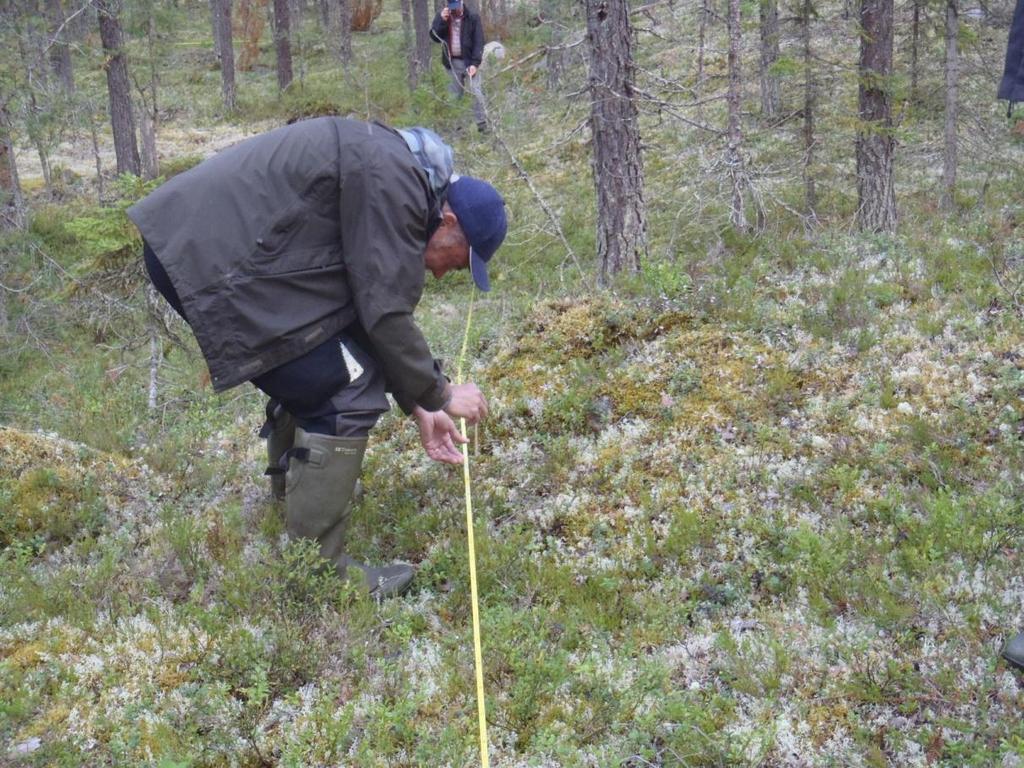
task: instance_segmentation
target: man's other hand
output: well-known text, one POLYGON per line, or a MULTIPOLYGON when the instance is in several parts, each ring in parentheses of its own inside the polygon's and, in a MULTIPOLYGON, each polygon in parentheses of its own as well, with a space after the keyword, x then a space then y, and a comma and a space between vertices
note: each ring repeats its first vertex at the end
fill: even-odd
POLYGON ((463 454, 455 444, 466 444, 469 440, 462 435, 451 418, 444 411, 432 412, 416 407, 413 412, 419 429, 421 442, 428 456, 435 461, 452 464, 461 464, 463 460, 463 454))
POLYGON ((488 413, 487 403, 483 394, 477 386, 470 381, 464 384, 451 386, 451 399, 444 411, 453 418, 464 418, 470 423, 475 423, 486 418, 488 413))

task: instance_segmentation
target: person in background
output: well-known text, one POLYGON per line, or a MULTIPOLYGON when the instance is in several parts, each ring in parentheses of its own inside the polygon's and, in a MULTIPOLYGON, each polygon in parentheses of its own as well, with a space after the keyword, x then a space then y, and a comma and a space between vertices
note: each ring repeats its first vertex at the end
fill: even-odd
POLYGON ((451 75, 450 92, 459 100, 468 90, 473 98, 473 112, 479 131, 486 134, 488 126, 480 78, 478 71, 482 61, 484 46, 484 34, 482 22, 479 15, 466 6, 465 0, 450 0, 434 18, 430 32, 431 38, 442 45, 442 63, 451 75))

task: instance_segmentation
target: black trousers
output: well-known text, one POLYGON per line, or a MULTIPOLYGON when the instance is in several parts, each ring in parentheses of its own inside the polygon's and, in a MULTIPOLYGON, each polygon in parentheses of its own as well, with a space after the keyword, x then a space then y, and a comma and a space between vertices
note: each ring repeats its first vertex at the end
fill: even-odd
MULTIPOLYGON (((383 373, 372 353, 364 331, 358 324, 353 324, 305 354, 250 380, 256 387, 281 404, 307 432, 350 437, 364 437, 369 433, 381 414, 389 409, 383 373)), ((154 286, 181 317, 185 317, 181 302, 166 272, 148 243, 144 243, 144 261, 147 272, 154 286)))

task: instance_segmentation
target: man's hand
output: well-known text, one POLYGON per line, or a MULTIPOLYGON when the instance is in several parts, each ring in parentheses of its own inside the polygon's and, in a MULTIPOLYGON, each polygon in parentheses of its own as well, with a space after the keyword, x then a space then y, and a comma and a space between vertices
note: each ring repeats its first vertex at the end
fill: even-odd
POLYGON ((478 71, 476 65, 470 65, 466 70, 469 77, 471 80, 475 76, 478 71))
POLYGON ((463 453, 456 447, 456 443, 461 444, 467 443, 468 439, 460 433, 452 419, 444 411, 430 412, 417 406, 413 411, 419 429, 421 442, 428 456, 435 461, 452 464, 461 464, 463 460, 463 453))
POLYGON ((464 384, 451 386, 451 398, 444 410, 448 415, 454 418, 464 418, 470 423, 475 423, 486 418, 488 413, 486 399, 478 387, 472 381, 464 384))

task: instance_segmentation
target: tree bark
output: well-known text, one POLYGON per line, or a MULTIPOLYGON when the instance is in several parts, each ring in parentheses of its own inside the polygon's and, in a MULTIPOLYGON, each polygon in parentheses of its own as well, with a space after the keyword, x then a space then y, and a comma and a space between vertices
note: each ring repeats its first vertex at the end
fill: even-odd
POLYGON ((957 0, 947 0, 946 9, 945 40, 946 44, 945 55, 945 115, 943 189, 941 204, 943 210, 950 211, 954 208, 958 160, 958 133, 957 129, 958 111, 959 58, 958 43, 959 26, 957 0))
POLYGON ((227 112, 234 112, 236 105, 235 66, 232 33, 231 11, 232 12, 231 0, 214 0, 218 23, 217 27, 219 38, 220 64, 222 87, 222 96, 224 107, 227 112))
POLYGON ((734 229, 744 231, 749 227, 745 210, 746 173, 743 165, 742 146, 741 111, 742 79, 740 54, 742 40, 741 33, 740 0, 729 0, 728 21, 729 46, 728 51, 728 78, 727 107, 728 115, 726 163, 731 180, 732 192, 730 211, 730 221, 734 229))
POLYGON ((216 59, 220 62, 221 52, 220 47, 221 43, 220 24, 220 16, 218 4, 220 0, 209 0, 212 38, 214 54, 216 59))
POLYGON ((541 15, 542 21, 548 28, 548 49, 546 54, 547 86, 549 90, 555 92, 560 88, 565 67, 565 52, 562 47, 565 41, 564 28, 559 12, 560 4, 557 0, 541 0, 541 15))
POLYGON ((600 284, 607 285, 617 273, 624 271, 638 272, 647 254, 643 169, 637 107, 634 86, 634 65, 631 47, 632 31, 627 0, 585 0, 590 63, 588 82, 591 100, 590 124, 593 141, 593 171, 597 196, 597 246, 600 269, 598 279, 600 284))
POLYGON ((890 85, 893 61, 893 0, 862 0, 861 11, 859 78, 859 121, 856 154, 858 200, 857 225, 862 231, 895 232, 897 217, 893 173, 894 141, 891 108, 890 85))
POLYGON ((65 27, 66 17, 60 0, 46 0, 47 13, 49 17, 52 40, 50 51, 51 65, 65 92, 69 94, 74 93, 75 88, 70 47, 67 42, 68 36, 68 31, 65 27))
POLYGON ((766 117, 774 117, 780 112, 780 87, 778 75, 772 72, 772 68, 780 57, 780 30, 778 6, 778 0, 760 0, 760 25, 761 55, 760 60, 761 112, 766 117))
POLYGON ((274 33, 278 84, 281 91, 286 90, 290 85, 293 78, 291 44, 291 33, 290 12, 288 0, 273 0, 275 24, 274 33))
POLYGON ((416 37, 416 63, 418 75, 417 80, 429 71, 432 44, 429 34, 432 18, 428 0, 412 0, 413 23, 416 37))
POLYGON ((137 145, 126 56, 123 50, 123 35, 119 17, 120 0, 95 0, 96 4, 101 40, 106 59, 106 70, 110 113, 114 142, 117 169, 117 173, 131 173, 138 176, 141 170, 140 156, 137 145))
POLYGON ((147 88, 139 88, 140 96, 139 123, 141 142, 141 161, 143 177, 148 180, 155 179, 159 174, 159 165, 156 142, 156 136, 159 125, 158 94, 159 80, 158 76, 156 47, 157 33, 155 16, 151 13, 148 18, 147 33, 147 42, 150 73, 147 99, 147 88))
POLYGON ((347 0, 329 0, 329 36, 335 53, 342 64, 347 65, 351 60, 351 3, 347 0))
POLYGON ((25 208, 16 165, 11 127, 10 115, 5 104, 0 104, 0 230, 21 229, 25 224, 25 208))
POLYGON ((706 47, 707 25, 710 14, 709 0, 701 0, 701 5, 699 13, 696 71, 696 95, 699 100, 703 92, 703 85, 705 77, 705 69, 706 47))
POLYGON ((416 51, 414 46, 415 34, 413 26, 411 0, 400 0, 403 34, 404 49, 406 54, 407 76, 407 81, 410 91, 415 90, 418 85, 419 72, 416 63, 416 51))
POLYGON ((804 163, 803 169, 806 213, 811 220, 816 218, 817 201, 814 162, 815 162, 815 120, 817 83, 815 79, 811 21, 814 14, 812 0, 803 0, 800 23, 804 62, 804 80, 803 139, 804 163))
POLYGON ((922 0, 912 0, 912 13, 910 77, 909 96, 910 103, 914 105, 919 104, 919 55, 920 33, 920 13, 922 0))

